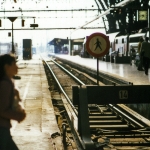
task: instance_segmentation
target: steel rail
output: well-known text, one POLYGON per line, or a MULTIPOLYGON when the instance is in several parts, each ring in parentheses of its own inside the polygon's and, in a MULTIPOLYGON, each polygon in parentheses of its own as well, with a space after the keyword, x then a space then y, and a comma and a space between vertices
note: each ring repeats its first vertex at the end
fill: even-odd
MULTIPOLYGON (((137 121, 130 117, 126 114, 122 112, 116 107, 112 104, 109 104, 109 105, 113 110, 114 111, 115 110, 116 111, 127 119, 131 122, 135 124, 141 128, 145 127, 141 124, 137 122, 137 121)), ((127 84, 133 84, 131 83, 120 79, 114 78, 116 77, 112 77, 109 75, 108 74, 107 78, 110 78, 111 81, 112 79, 115 84, 119 84, 120 83, 116 83, 119 81, 124 84, 126 83, 127 84)), ((51 60, 61 68, 67 72, 68 74, 72 75, 70 72, 69 72, 63 67, 56 62, 57 61, 51 60)), ((75 79, 82 85, 86 85, 76 77, 73 75, 74 78, 75 79)), ((106 75, 104 77, 104 74, 102 74, 102 77, 106 78, 106 75)))
MULTIPOLYGON (((122 112, 117 108, 113 105, 111 104, 108 105, 112 108, 113 108, 113 110, 117 111, 117 112, 132 122, 141 128, 145 127, 143 126, 133 119, 124 113, 122 112)), ((79 85, 86 85, 76 77, 66 69, 59 64, 55 61, 52 59, 50 60, 62 69, 68 74, 72 77, 77 81, 81 84, 79 85)), ((63 89, 63 94, 64 92, 67 97, 68 97, 64 90, 63 89)), ((68 98, 66 99, 69 99, 69 102, 71 102, 70 99, 68 98)))
MULTIPOLYGON (((111 104, 108 105, 114 110, 114 111, 118 113, 122 116, 126 118, 124 119, 128 122, 129 121, 130 123, 130 121, 138 126, 140 126, 138 127, 142 129, 138 130, 138 131, 145 129, 143 128, 145 127, 130 117, 126 114, 122 112, 116 107, 111 104)), ((68 100, 69 99, 70 103, 69 101, 69 103, 73 109, 75 112, 76 110, 73 105, 73 108, 72 106, 72 102, 70 100, 71 99, 67 98, 67 102, 68 100)), ((53 60, 50 60, 57 65, 59 67, 64 70, 64 67, 63 67, 57 63, 53 60)), ((111 130, 105 130, 103 131, 107 131, 108 134, 108 132, 112 133, 115 132, 113 133, 117 132, 114 130, 113 131, 111 130)), ((70 75, 72 76, 72 74, 65 69, 65 73, 66 72, 70 75)), ((51 69, 49 66, 47 62, 44 62, 47 64, 48 68, 50 68, 50 71, 51 69)), ((59 83, 58 85, 60 85, 60 83, 59 82, 57 79, 56 78, 57 82, 58 83, 59 83)), ((66 98, 66 96, 69 97, 67 96, 68 95, 63 93, 66 98)), ((82 84, 82 82, 78 82, 81 84, 82 84)), ((143 132, 146 133, 146 132, 147 131, 143 132)), ((83 84, 85 85, 84 82, 83 84)), ((140 132, 143 133, 142 131, 140 132)), ((61 89, 63 89, 62 87, 61 89)), ((135 131, 137 131, 136 129, 135 131)))
MULTIPOLYGON (((132 85, 133 83, 125 81, 126 80, 115 78, 117 77, 112 76, 102 72, 99 72, 99 81, 104 82, 104 84, 106 84, 105 82, 108 82, 115 85, 124 84, 130 84, 132 85)), ((96 78, 96 74, 97 75, 95 70, 90 68, 86 67, 83 68, 83 66, 79 64, 78 65, 74 62, 69 61, 71 60, 66 60, 56 55, 54 55, 54 56, 63 62, 65 62, 69 64, 75 68, 79 69, 80 71, 82 67, 82 71, 92 76, 94 75, 96 78)))
POLYGON ((79 85, 86 85, 84 83, 71 73, 66 69, 53 60, 52 59, 50 60, 62 69, 68 74, 72 77, 77 81, 79 81, 77 82, 81 84, 79 85))
POLYGON ((112 109, 118 112, 118 113, 122 115, 128 119, 132 122, 133 122, 137 125, 142 128, 144 128, 144 126, 139 123, 138 122, 134 120, 130 117, 121 111, 113 105, 111 104, 108 105, 112 108, 114 108, 112 109))
POLYGON ((66 98, 68 102, 73 109, 76 115, 78 114, 76 109, 72 103, 68 96, 65 92, 61 85, 60 84, 57 78, 50 67, 49 66, 45 59, 41 56, 44 61, 51 72, 52 74, 55 79, 55 80, 57 83, 60 89, 66 98))

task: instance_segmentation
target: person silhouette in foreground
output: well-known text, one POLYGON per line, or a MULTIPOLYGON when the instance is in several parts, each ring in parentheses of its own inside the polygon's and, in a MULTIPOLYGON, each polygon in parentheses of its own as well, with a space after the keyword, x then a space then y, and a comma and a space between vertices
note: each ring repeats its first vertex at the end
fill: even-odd
POLYGON ((142 42, 145 40, 141 37, 140 37, 138 45, 138 49, 139 59, 139 63, 137 69, 137 70, 142 71, 144 71, 143 66, 143 56, 140 55, 141 51, 142 42))
POLYGON ((20 100, 19 93, 14 87, 13 78, 14 75, 17 74, 18 68, 16 64, 15 57, 12 56, 8 54, 6 54, 0 56, 0 150, 18 150, 18 148, 12 139, 10 132, 11 125, 10 120, 12 119, 18 121, 19 123, 25 119, 26 115, 24 109, 20 109, 18 104, 18 108, 14 108, 14 105, 15 97, 19 100, 20 100))
POLYGON ((141 51, 140 55, 143 56, 143 62, 146 76, 147 74, 148 76, 148 72, 150 61, 150 43, 148 42, 149 38, 147 37, 146 37, 144 42, 142 43, 141 47, 141 51))

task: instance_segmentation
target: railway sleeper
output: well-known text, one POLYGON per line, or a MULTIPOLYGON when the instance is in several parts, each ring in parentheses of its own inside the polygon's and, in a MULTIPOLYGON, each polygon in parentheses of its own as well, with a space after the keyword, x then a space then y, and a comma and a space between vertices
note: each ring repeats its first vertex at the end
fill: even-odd
MULTIPOLYGON (((118 115, 119 116, 115 116, 115 118, 120 119, 124 122, 126 121, 127 124, 126 125, 122 124, 121 125, 116 124, 112 125, 108 124, 106 126, 105 122, 104 124, 96 124, 98 125, 92 124, 89 126, 91 127, 90 130, 92 131, 96 129, 101 129, 103 133, 101 134, 107 134, 109 138, 106 138, 101 144, 99 141, 99 147, 109 146, 110 144, 110 147, 112 143, 117 146, 120 144, 123 145, 123 144, 128 146, 128 144, 131 145, 135 146, 139 144, 139 142, 143 143, 147 143, 145 145, 150 142, 147 142, 148 140, 148 135, 145 135, 143 141, 140 140, 138 141, 140 134, 136 133, 130 136, 130 134, 126 134, 126 137, 123 136, 125 135, 121 135, 121 132, 117 135, 115 131, 116 130, 122 131, 123 130, 127 131, 128 130, 135 129, 136 126, 133 125, 128 122, 128 120, 123 118, 121 114, 118 115), (129 143, 128 139, 127 138, 131 139, 135 139, 135 134, 137 137, 136 139, 137 141, 129 143), (111 139, 111 135, 114 139, 116 139, 116 141, 114 141, 111 139), (118 142, 118 139, 120 139, 121 137, 121 141, 118 142), (144 141, 145 138, 147 138, 147 140, 144 141), (105 131, 108 130, 108 132, 105 131), (117 137, 118 137, 120 138, 116 138, 117 137)), ((92 118, 95 117, 95 119, 103 119, 102 118, 108 119, 107 116, 94 116, 94 113, 95 115, 98 111, 102 114, 109 113, 113 112, 111 113, 113 114, 109 115, 109 118, 111 115, 111 120, 113 117, 112 115, 117 115, 116 111, 115 114, 113 110, 109 112, 108 109, 105 109, 105 111, 101 109, 102 110, 95 109, 97 110, 91 110, 90 107, 88 109, 89 115, 93 114, 92 118)), ((69 136, 67 134, 67 130, 69 135, 71 132, 71 128, 70 130, 69 125, 66 125, 66 139, 71 136, 69 136)), ((64 122, 64 115, 62 115, 66 113, 60 113, 60 117, 61 115, 63 119, 62 120, 60 123, 63 124, 63 123, 67 124, 65 120, 64 122)), ((65 108, 61 107, 59 108, 58 108, 60 112, 65 108)), ((94 120, 94 119, 92 120, 93 122, 94 120)), ((89 118, 91 117, 90 115, 89 118)), ((70 137, 69 140, 71 139, 70 137)), ((123 132, 122 134, 124 134, 123 132)), ((60 118, 61 120, 61 117, 60 118)))

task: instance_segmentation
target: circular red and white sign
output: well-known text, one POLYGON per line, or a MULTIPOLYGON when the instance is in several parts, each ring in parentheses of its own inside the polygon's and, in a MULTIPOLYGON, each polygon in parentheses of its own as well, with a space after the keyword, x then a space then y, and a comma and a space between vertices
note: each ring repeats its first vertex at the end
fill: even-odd
POLYGON ((104 56, 109 51, 110 45, 109 38, 105 35, 101 33, 95 33, 91 34, 88 38, 86 42, 86 49, 88 53, 97 58, 100 57, 104 56))

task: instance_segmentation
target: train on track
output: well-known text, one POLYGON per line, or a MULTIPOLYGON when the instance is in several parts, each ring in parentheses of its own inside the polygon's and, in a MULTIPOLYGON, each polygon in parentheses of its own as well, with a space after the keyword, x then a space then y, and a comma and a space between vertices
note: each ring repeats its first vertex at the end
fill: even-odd
MULTIPOLYGON (((108 36, 110 41, 110 48, 108 53, 107 54, 107 55, 114 56, 130 56, 131 54, 131 48, 134 48, 136 52, 137 52, 139 40, 142 36, 144 40, 146 38, 144 37, 149 37, 149 31, 145 32, 147 31, 140 30, 139 32, 134 34, 128 35, 120 35, 119 37, 119 32, 109 34, 105 35, 108 36)), ((87 57, 91 57, 86 50, 86 49, 85 45, 86 41, 87 38, 86 37, 83 44, 83 48, 80 54, 80 56, 85 58, 87 57)))
MULTIPOLYGON (((120 32, 110 33, 105 35, 109 37, 110 45, 110 47, 109 52, 105 55, 110 56, 131 56, 131 48, 134 48, 136 52, 137 52, 139 40, 142 36, 144 40, 146 38, 144 37, 149 37, 149 31, 147 31, 146 29, 142 29, 138 31, 138 33, 127 35, 121 35, 120 32)), ((86 43, 88 36, 85 37, 80 39, 73 39, 72 38, 71 43, 74 43, 71 46, 71 51, 72 51, 71 55, 79 55, 84 58, 94 58, 87 52, 86 47, 86 43)), ((54 42, 54 40, 52 40, 52 41, 47 44, 49 44, 49 48, 51 49, 51 47, 58 47, 58 43, 54 42)), ((60 52, 54 50, 49 50, 50 53, 57 53, 61 54, 62 52, 58 51, 60 52)), ((60 43, 63 45, 60 45, 60 50, 65 44, 69 44, 67 43, 60 43)), ((65 39, 59 39, 61 42, 65 39)), ((131 61, 130 60, 130 58, 126 58, 129 60, 127 62, 131 61)), ((67 53, 64 54, 68 54, 68 51, 67 53)), ((58 39, 57 40, 58 42, 58 39)))

